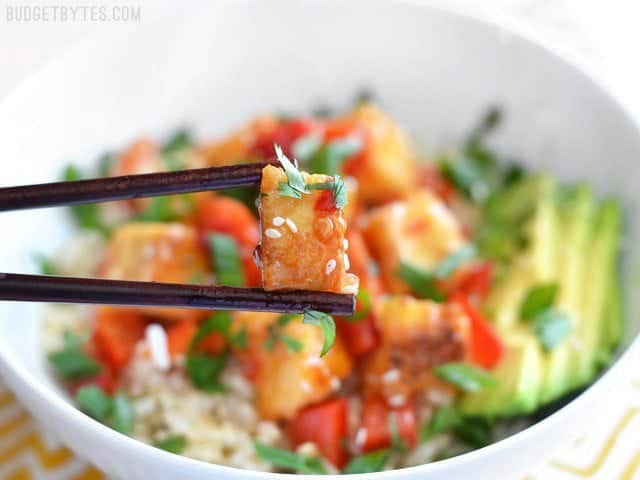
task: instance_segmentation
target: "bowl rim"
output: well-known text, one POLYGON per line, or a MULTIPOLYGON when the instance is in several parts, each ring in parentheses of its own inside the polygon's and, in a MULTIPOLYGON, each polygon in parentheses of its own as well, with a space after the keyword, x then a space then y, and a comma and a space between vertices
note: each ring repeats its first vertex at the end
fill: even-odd
MULTIPOLYGON (((16 378, 29 393, 46 401, 56 415, 74 428, 84 429, 98 441, 116 450, 135 450, 137 455, 144 455, 150 460, 172 465, 185 471, 197 471, 214 475, 221 474, 229 478, 250 478, 254 479, 277 478, 301 478, 299 474, 272 473, 245 469, 207 462, 169 453, 116 431, 87 416, 60 395, 48 389, 10 354, 5 338, 0 337, 0 365, 11 372, 11 377, 16 378)), ((624 100, 603 76, 574 53, 543 38, 529 27, 506 16, 468 10, 461 5, 450 5, 441 0, 373 0, 379 4, 395 6, 407 6, 446 15, 457 20, 468 21, 486 28, 497 30, 524 42, 569 67, 604 95, 640 137, 640 121, 625 104, 624 100)), ((392 470, 367 474, 372 478, 383 479, 417 475, 434 474, 454 467, 476 462, 484 457, 493 455, 502 450, 530 441, 543 432, 562 422, 598 392, 615 382, 615 377, 633 362, 632 356, 640 350, 640 334, 637 334, 598 378, 574 399, 547 417, 516 433, 478 449, 443 460, 392 470)), ((0 100, 0 112, 6 109, 22 91, 39 82, 39 78, 81 52, 89 50, 121 32, 116 30, 97 32, 80 39, 79 43, 56 54, 53 58, 31 72, 0 100)), ((333 474, 329 475, 303 475, 302 477, 317 480, 355 477, 362 478, 360 474, 333 474)), ((371 7, 371 0, 356 0, 366 6, 371 7)), ((336 5, 340 0, 330 0, 336 5)))

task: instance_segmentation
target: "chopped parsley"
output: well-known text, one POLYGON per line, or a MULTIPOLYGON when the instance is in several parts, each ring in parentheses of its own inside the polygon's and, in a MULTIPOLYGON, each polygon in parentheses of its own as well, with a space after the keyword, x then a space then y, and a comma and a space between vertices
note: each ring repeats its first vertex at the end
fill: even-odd
POLYGON ((76 335, 69 331, 65 331, 64 336, 64 347, 60 350, 49 353, 47 357, 57 374, 66 379, 73 380, 90 377, 100 372, 101 368, 97 362, 84 351, 82 340, 76 335))
POLYGON ((216 233, 209 235, 208 240, 211 252, 213 265, 213 269, 216 275, 217 284, 237 287, 245 286, 245 282, 241 259, 237 243, 235 239, 229 235, 216 233))
POLYGON ((440 365, 434 368, 434 374, 445 381, 454 385, 466 392, 476 392, 485 388, 497 385, 497 380, 486 371, 480 368, 472 366, 468 364, 459 362, 453 362, 440 365))
POLYGON ((532 287, 527 293, 521 305, 520 311, 520 315, 523 320, 532 322, 533 330, 541 344, 546 350, 551 350, 563 341, 570 333, 572 329, 571 322, 567 314, 553 307, 557 295, 558 287, 557 283, 546 283, 532 287))
POLYGON ((390 451, 387 449, 381 449, 357 456, 351 459, 342 472, 344 474, 371 473, 382 471, 390 456, 390 451))
POLYGON ((432 415, 430 421, 421 428, 420 437, 420 442, 425 442, 437 435, 447 432, 452 431, 458 439, 465 443, 474 447, 479 447, 487 445, 491 443, 492 435, 491 425, 484 419, 477 417, 467 417, 451 406, 441 406, 432 415))
POLYGON ((175 435, 157 441, 152 445, 158 448, 175 454, 179 454, 185 449, 187 442, 186 437, 182 435, 175 435))
POLYGON ((324 340, 322 349, 319 356, 324 356, 329 350, 335 341, 336 331, 335 323, 333 317, 327 314, 313 310, 308 310, 304 312, 303 323, 319 326, 322 332, 324 340))
POLYGON ((324 474, 328 473, 320 457, 318 456, 307 456, 298 454, 294 452, 256 442, 255 441, 254 446, 256 452, 260 458, 278 467, 298 473, 305 474, 324 474))
POLYGON ((108 395, 99 387, 95 385, 89 385, 79 389, 76 394, 76 402, 81 410, 96 420, 109 426, 120 433, 128 434, 133 430, 134 414, 133 409, 128 399, 123 393, 119 392, 112 397, 108 395))
POLYGON ((278 317, 275 322, 268 326, 268 337, 265 341, 264 346, 265 350, 272 351, 278 342, 282 342, 290 352, 300 352, 304 347, 303 343, 299 340, 283 333, 284 327, 293 320, 300 316, 296 314, 283 314, 278 317))
POLYGON ((396 272, 397 276, 406 283, 416 297, 423 299, 427 299, 439 302, 444 301, 445 297, 444 293, 435 285, 435 277, 431 273, 404 262, 401 262, 396 272))
POLYGON ((348 200, 347 189, 341 177, 337 175, 333 176, 332 181, 314 184, 307 184, 301 171, 286 156, 279 145, 274 145, 276 155, 284 170, 288 181, 279 183, 279 195, 299 199, 305 194, 309 194, 313 190, 330 190, 335 204, 336 208, 341 209, 345 206, 348 200))

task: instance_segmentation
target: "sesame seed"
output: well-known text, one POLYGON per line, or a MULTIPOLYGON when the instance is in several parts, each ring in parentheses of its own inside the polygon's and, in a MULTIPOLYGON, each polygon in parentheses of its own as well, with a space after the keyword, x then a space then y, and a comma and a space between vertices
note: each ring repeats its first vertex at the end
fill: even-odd
POLYGON ((310 383, 306 380, 301 380, 300 383, 300 388, 301 388, 303 392, 308 393, 312 391, 312 389, 310 383))
POLYGON ((387 371, 382 375, 382 381, 385 383, 392 383, 398 380, 400 376, 400 371, 397 369, 391 369, 387 371))
POLYGON ((171 363, 168 351, 166 332, 162 326, 158 324, 150 324, 145 331, 145 338, 150 350, 152 363, 157 370, 165 371, 169 369, 171 363))
POLYGON ((331 377, 330 381, 330 385, 333 391, 334 390, 338 390, 341 386, 341 382, 339 378, 337 377, 331 377))
POLYGON ((350 268, 350 263, 349 256, 345 253, 343 257, 344 266, 346 270, 349 270, 350 268))
POLYGON ((388 401, 389 405, 393 407, 398 407, 404 405, 406 401, 405 395, 401 394, 396 394, 392 396, 388 399, 388 401))
POLYGON ((341 216, 339 218, 338 216, 338 221, 345 229, 346 227, 346 222, 342 216, 341 216))
POLYGON ((297 225, 289 218, 286 218, 285 220, 287 225, 289 228, 293 233, 297 233, 298 231, 297 225))
POLYGON ((267 237, 272 238, 274 239, 279 238, 282 236, 280 232, 279 231, 272 228, 268 228, 267 230, 266 228, 265 234, 267 237))
POLYGON ((349 247, 349 243, 348 239, 344 238, 346 239, 343 239, 343 247, 345 251, 347 251, 349 247))
POLYGON ((336 266, 336 261, 335 259, 331 259, 326 263, 325 274, 328 275, 330 274, 335 270, 336 266))
POLYGON ((355 445, 358 447, 363 447, 367 439, 367 435, 368 433, 366 428, 362 427, 359 427, 357 431, 355 437, 355 445))
POLYGON ((277 216, 273 218, 273 225, 277 227, 281 226, 284 224, 285 220, 283 217, 277 216))

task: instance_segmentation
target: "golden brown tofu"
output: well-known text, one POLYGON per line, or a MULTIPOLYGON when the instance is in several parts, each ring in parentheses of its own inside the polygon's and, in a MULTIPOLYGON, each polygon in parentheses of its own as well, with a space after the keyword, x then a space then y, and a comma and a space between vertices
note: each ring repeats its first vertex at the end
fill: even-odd
POLYGON ((240 129, 221 140, 204 146, 202 152, 206 160, 207 165, 212 166, 219 166, 245 163, 252 160, 251 155, 251 147, 261 136, 270 133, 279 125, 279 121, 275 117, 267 116, 262 116, 257 118, 248 125, 240 129))
POLYGON ((395 122, 379 109, 369 104, 362 104, 349 114, 348 118, 353 120, 366 131, 366 138, 364 151, 353 173, 359 181, 361 198, 366 202, 377 204, 392 200, 405 198, 415 190, 416 186, 417 173, 415 160, 408 137, 405 133, 395 122))
POLYGON ((434 389, 451 394, 453 389, 433 375, 432 370, 435 366, 449 362, 466 361, 469 350, 469 320, 457 304, 440 304, 427 300, 420 300, 404 295, 394 295, 381 299, 376 306, 377 322, 381 338, 381 346, 367 361, 364 375, 366 395, 383 395, 391 405, 395 404, 399 405, 411 399, 413 395, 427 392, 434 389))
MULTIPOLYGON (((170 224, 158 223, 130 223, 116 229, 110 241, 102 274, 105 278, 117 280, 150 281, 173 283, 191 283, 196 279, 206 278, 210 274, 207 257, 198 240, 196 230, 192 227, 177 223, 170 224)), ((171 320, 178 320, 200 318, 203 312, 196 310, 153 307, 145 307, 140 310, 151 315, 156 315, 171 320)))
MULTIPOLYGON (((282 330, 283 335, 300 342, 301 350, 297 352, 290 351, 282 341, 276 343, 271 351, 265 350, 263 341, 255 345, 253 350, 257 355, 257 371, 255 379, 256 404, 261 415, 266 419, 289 419, 301 408, 309 404, 321 401, 340 388, 341 382, 352 370, 352 361, 343 344, 338 339, 324 357, 318 357, 323 345, 323 335, 318 327, 301 323, 302 316, 290 321, 282 330)), ((271 314, 274 322, 279 314, 271 314)), ((253 333, 249 332, 250 341, 253 333)), ((255 335, 254 340, 261 337, 255 335)))
MULTIPOLYGON (((348 259, 346 255, 344 242, 346 226, 342 210, 335 207, 331 190, 313 190, 300 199, 283 196, 279 194, 279 183, 288 181, 283 169, 268 165, 263 170, 261 186, 261 242, 259 251, 262 265, 263 286, 266 290, 283 289, 300 289, 352 293, 357 293, 358 281, 356 276, 348 273, 348 259)), ((308 185, 329 182, 331 177, 324 175, 310 175, 302 173, 308 185)))
POLYGON ((396 274, 401 261, 429 271, 442 259, 461 248, 466 243, 460 226, 445 204, 429 191, 419 191, 405 201, 394 202, 374 209, 365 218, 363 231, 367 242, 380 265, 383 281, 390 292, 408 293, 408 288, 396 274))

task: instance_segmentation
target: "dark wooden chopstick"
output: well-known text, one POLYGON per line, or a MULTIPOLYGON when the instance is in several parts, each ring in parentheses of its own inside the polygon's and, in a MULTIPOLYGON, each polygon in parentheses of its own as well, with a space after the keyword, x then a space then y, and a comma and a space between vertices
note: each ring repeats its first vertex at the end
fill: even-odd
POLYGON ((166 195, 252 186, 259 183, 265 163, 253 163, 237 165, 146 174, 82 180, 0 188, 0 212, 5 211, 111 201, 166 195))
POLYGON ((355 296, 328 292, 297 290, 267 291, 256 288, 239 288, 223 286, 206 286, 148 282, 140 282, 18 274, 0 273, 0 301, 15 301, 121 305, 132 306, 154 306, 192 308, 216 310, 234 310, 297 313, 301 313, 307 310, 316 310, 331 314, 346 316, 354 314, 355 296))

